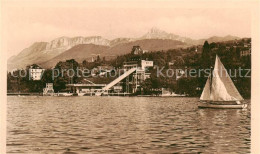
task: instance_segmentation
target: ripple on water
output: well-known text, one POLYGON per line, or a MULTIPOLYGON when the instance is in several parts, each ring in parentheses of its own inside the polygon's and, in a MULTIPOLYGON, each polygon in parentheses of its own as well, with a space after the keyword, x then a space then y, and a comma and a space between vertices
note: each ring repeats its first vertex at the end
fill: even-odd
POLYGON ((249 153, 251 140, 250 139, 250 109, 246 110, 219 110, 197 109, 198 98, 188 98, 124 97, 29 97, 8 97, 7 124, 7 153, 58 153, 71 154, 88 152, 93 153, 120 153, 129 152, 136 153, 140 152, 153 153, 196 153, 200 152, 209 153, 229 153, 234 152, 249 153))

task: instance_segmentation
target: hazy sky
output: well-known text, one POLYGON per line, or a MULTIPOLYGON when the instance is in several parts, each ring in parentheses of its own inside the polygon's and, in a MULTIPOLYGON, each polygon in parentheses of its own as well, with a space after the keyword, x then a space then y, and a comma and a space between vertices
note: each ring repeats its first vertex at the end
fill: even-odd
POLYGON ((216 35, 218 36, 233 35, 241 37, 250 37, 251 13, 248 8, 226 8, 190 7, 177 7, 171 2, 171 6, 163 7, 159 7, 159 5, 154 5, 150 7, 148 3, 137 5, 112 5, 117 3, 111 3, 107 5, 98 5, 94 4, 77 2, 77 5, 63 5, 48 3, 48 5, 42 5, 38 3, 34 5, 29 5, 25 2, 19 4, 7 3, 2 10, 2 23, 3 41, 8 57, 18 53, 23 49, 29 46, 34 42, 41 41, 50 41, 58 37, 65 36, 73 37, 76 36, 89 36, 98 35, 108 39, 120 37, 140 37, 153 27, 156 27, 167 32, 196 39, 205 38, 216 35))

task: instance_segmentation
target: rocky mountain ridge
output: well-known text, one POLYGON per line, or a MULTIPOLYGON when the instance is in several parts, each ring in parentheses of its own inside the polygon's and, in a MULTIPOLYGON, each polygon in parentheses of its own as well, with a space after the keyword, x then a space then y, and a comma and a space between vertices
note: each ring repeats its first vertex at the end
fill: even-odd
MULTIPOLYGON (((114 50, 115 48, 118 49, 119 47, 124 50, 129 48, 129 44, 134 45, 140 45, 139 42, 143 40, 147 40, 143 42, 145 42, 146 46, 153 46, 157 49, 161 48, 161 50, 170 48, 181 47, 185 47, 195 45, 203 44, 205 40, 207 40, 210 42, 215 42, 239 39, 238 37, 230 36, 230 35, 223 37, 218 37, 216 36, 206 39, 194 40, 190 38, 184 37, 170 33, 164 31, 156 28, 152 28, 152 29, 142 36, 138 38, 118 38, 111 40, 106 39, 100 36, 94 36, 84 37, 80 36, 76 37, 60 37, 53 40, 49 42, 37 42, 33 44, 29 47, 21 51, 18 55, 10 57, 8 60, 8 70, 24 68, 28 65, 36 63, 36 64, 43 63, 49 60, 78 45, 85 44, 91 44, 99 46, 106 46, 106 54, 109 55, 108 50, 112 54, 118 55, 131 51, 124 51, 114 50), (178 41, 183 43, 182 45, 172 46, 177 44, 173 41, 178 41), (164 44, 167 47, 163 47, 164 44), (162 43, 161 45, 157 43, 162 43)), ((92 49, 91 53, 95 53, 95 48, 92 49)))

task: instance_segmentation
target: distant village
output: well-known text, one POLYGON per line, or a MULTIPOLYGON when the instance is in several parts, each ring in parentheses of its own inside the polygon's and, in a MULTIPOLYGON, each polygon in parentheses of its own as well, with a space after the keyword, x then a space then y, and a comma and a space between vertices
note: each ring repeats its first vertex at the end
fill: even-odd
MULTIPOLYGON (((181 69, 192 69, 210 68, 213 64, 215 55, 218 54, 227 69, 235 69, 239 67, 251 69, 251 39, 245 38, 240 40, 236 40, 214 43, 209 43, 205 41, 204 45, 193 46, 186 48, 181 48, 164 51, 150 51, 143 49, 140 45, 133 46, 129 54, 118 56, 114 59, 106 61, 106 57, 101 57, 98 55, 93 55, 91 59, 78 62, 72 58, 58 63, 51 69, 45 69, 36 64, 29 65, 25 70, 17 70, 13 72, 8 72, 7 77, 7 85, 8 95, 32 95, 55 96, 136 96, 199 96, 203 90, 203 86, 207 78, 203 77, 191 77, 183 76, 184 72, 181 69), (58 75, 53 78, 53 69, 59 70, 70 69, 88 69, 93 71, 71 77, 58 75), (163 68, 180 69, 174 76, 168 77, 159 77, 155 75, 158 69, 163 68), (19 76, 19 71, 28 72, 23 77, 19 76)), ((250 98, 251 78, 245 78, 237 77, 232 79, 240 92, 246 98, 250 98)))

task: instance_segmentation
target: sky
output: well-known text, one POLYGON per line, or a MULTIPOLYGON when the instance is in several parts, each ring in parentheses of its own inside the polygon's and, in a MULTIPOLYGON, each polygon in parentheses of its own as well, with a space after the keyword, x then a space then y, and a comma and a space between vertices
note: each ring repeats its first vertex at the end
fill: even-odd
POLYGON ((153 27, 158 28, 167 32, 194 39, 207 38, 213 36, 221 36, 232 35, 240 37, 251 37, 251 13, 249 8, 240 5, 229 7, 221 7, 221 5, 208 7, 208 5, 199 5, 197 2, 192 5, 185 5, 179 2, 174 2, 163 4, 158 2, 154 4, 148 3, 123 3, 119 2, 107 3, 104 1, 100 3, 76 1, 74 4, 66 1, 58 3, 53 3, 49 1, 44 2, 31 3, 20 0, 23 2, 19 3, 14 1, 4 3, 2 11, 2 22, 3 44, 7 53, 7 58, 17 54, 25 48, 30 46, 35 42, 47 42, 59 37, 66 36, 70 37, 81 36, 101 36, 108 39, 112 39, 120 37, 139 37, 143 35, 153 27))

